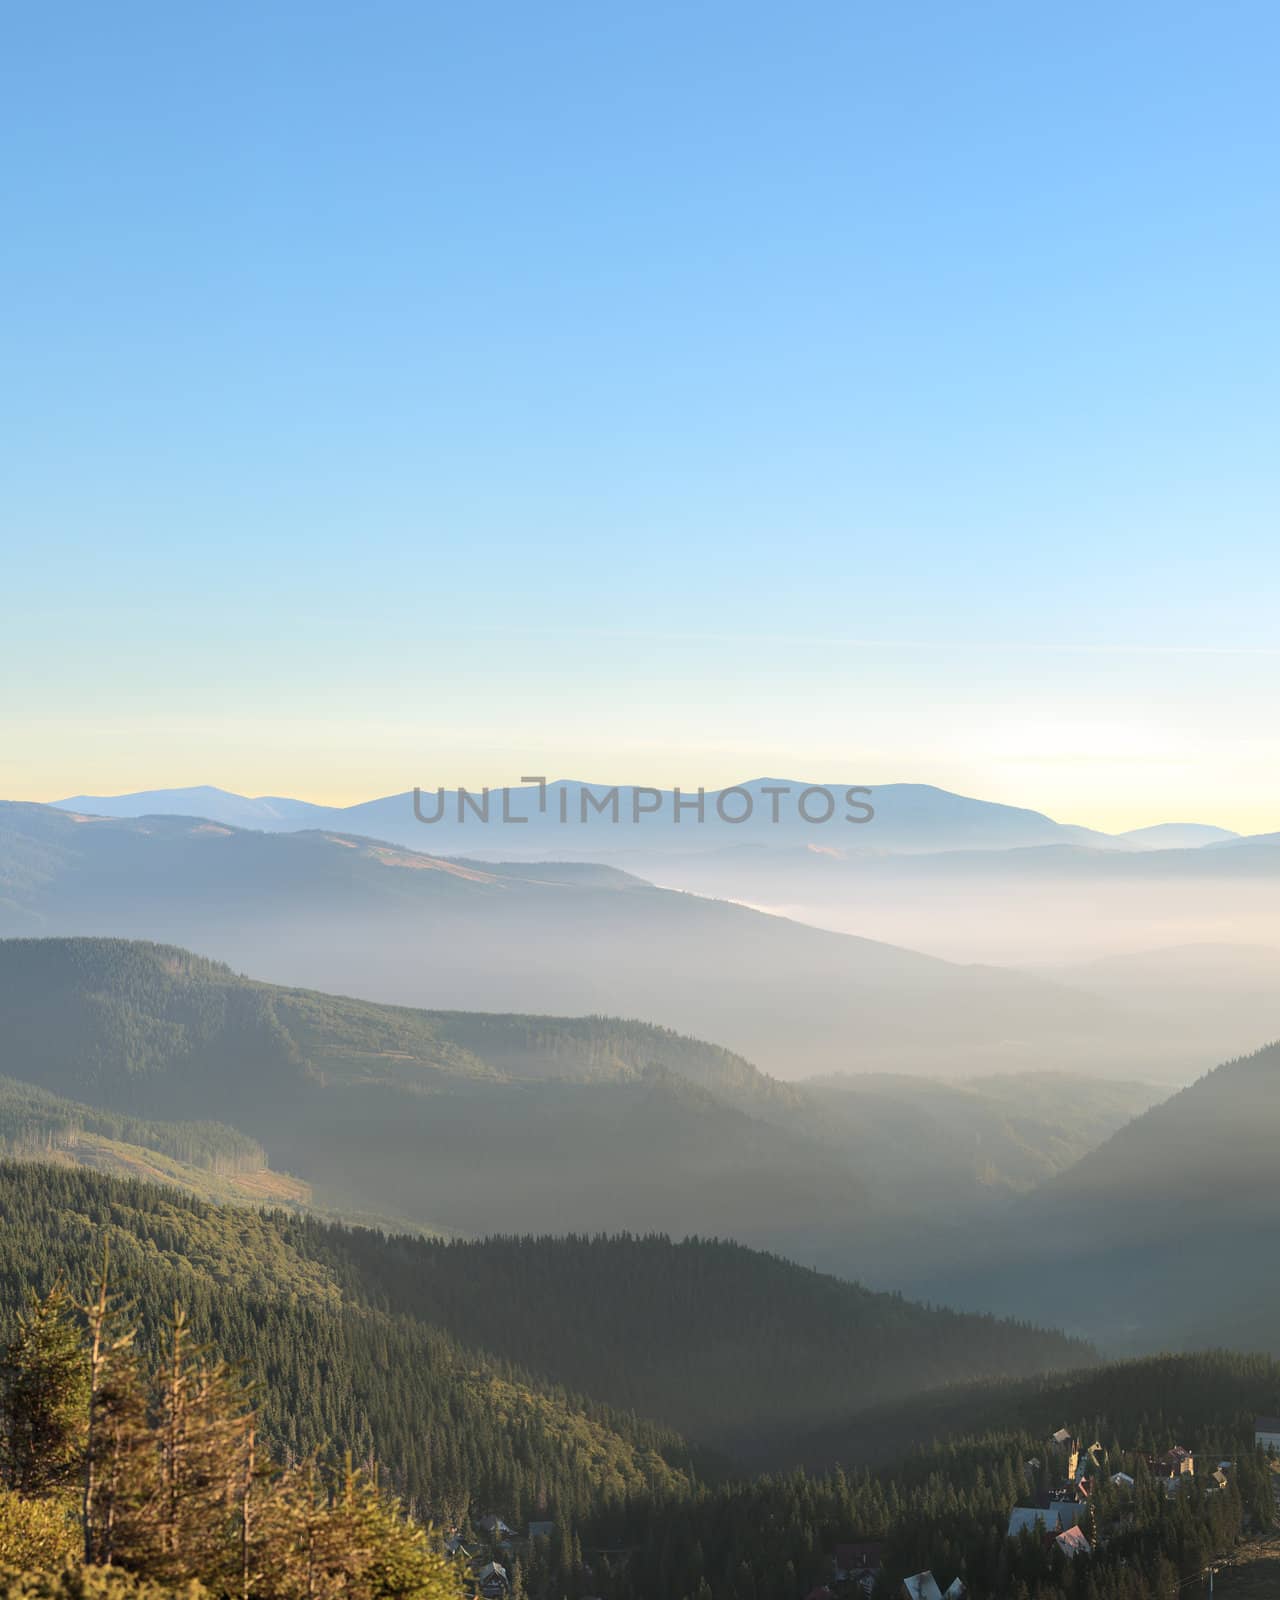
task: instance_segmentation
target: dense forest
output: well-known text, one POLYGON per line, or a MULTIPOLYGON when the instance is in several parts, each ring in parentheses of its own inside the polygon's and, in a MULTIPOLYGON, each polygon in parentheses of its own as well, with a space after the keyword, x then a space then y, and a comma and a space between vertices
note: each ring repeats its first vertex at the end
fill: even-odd
MULTIPOLYGON (((1089 1349, 1052 1332, 923 1307, 726 1243, 648 1238, 502 1240, 446 1245, 278 1213, 240 1215, 142 1185, 118 1185, 80 1172, 52 1173, 0 1167, 0 1208, 15 1220, 32 1207, 34 1220, 9 1238, 9 1250, 55 1249, 55 1270, 74 1273, 75 1261, 58 1253, 67 1241, 80 1248, 93 1225, 111 1225, 125 1234, 119 1248, 228 1287, 244 1289, 271 1305, 334 1308, 343 1324, 366 1329, 376 1319, 380 1337, 449 1338, 625 1412, 637 1412, 717 1448, 770 1449, 772 1463, 788 1464, 786 1439, 881 1400, 967 1379, 1081 1365, 1093 1358, 1089 1349)), ((405 1412, 389 1395, 384 1426, 397 1429, 405 1412)), ((427 1491, 418 1473, 403 1485, 410 1494, 427 1491)), ((239 1320, 234 1298, 217 1315, 239 1320)))
MULTIPOLYGON (((331 1485, 320 1498, 332 1505, 348 1457, 422 1519, 458 1530, 469 1551, 492 1555, 480 1519, 492 1512, 516 1530, 503 1552, 512 1592, 540 1600, 798 1600, 829 1578, 837 1545, 874 1540, 883 1550, 878 1593, 890 1596, 905 1575, 929 1567, 945 1581, 962 1574, 975 1600, 1163 1600, 1245 1529, 1271 1519, 1271 1470, 1252 1448, 1251 1413, 1280 1407, 1280 1368, 1262 1359, 1209 1355, 945 1392, 930 1401, 945 1437, 895 1464, 747 1477, 663 1427, 609 1402, 609 1394, 575 1395, 426 1321, 412 1280, 440 1276, 437 1300, 457 1322, 476 1312, 442 1290, 469 1261, 491 1299, 493 1323, 520 1324, 530 1306, 530 1348, 553 1349, 555 1321, 544 1308, 572 1280, 581 1309, 619 1293, 622 1277, 646 1257, 671 1284, 657 1316, 674 1316, 694 1285, 723 1288, 724 1308, 708 1321, 709 1341, 751 1308, 747 1277, 756 1263, 761 1300, 778 1298, 780 1264, 735 1248, 645 1240, 496 1241, 492 1246, 442 1247, 251 1210, 212 1207, 177 1194, 69 1169, 0 1165, 0 1310, 10 1339, 21 1343, 34 1291, 92 1305, 104 1245, 109 1247, 114 1281, 133 1306, 140 1362, 162 1375, 178 1303, 185 1337, 229 1363, 255 1396, 260 1446, 287 1476, 312 1463, 331 1485), (1109 1532, 1088 1561, 1067 1562, 1032 1539, 1011 1543, 1004 1536, 1010 1508, 1029 1492, 1028 1462, 1044 1458, 1048 1432, 1064 1424, 1101 1443, 1091 1514, 1109 1532), (1145 1454, 1178 1442, 1234 1464, 1224 1487, 1201 1475, 1174 1500, 1146 1477, 1145 1454), (1136 1478, 1133 1502, 1120 1504, 1106 1478, 1123 1469, 1136 1478), (542 1524, 546 1537, 523 1536, 528 1521, 542 1524)), ((588 1325, 598 1343, 617 1343, 614 1371, 597 1359, 594 1380, 609 1389, 639 1361, 652 1321, 627 1338, 627 1308, 588 1325)), ((768 1316, 755 1318, 759 1355, 741 1368, 742 1405, 770 1383, 785 1390, 798 1374, 778 1352, 768 1316)), ((708 1369, 675 1343, 668 1358, 699 1386, 708 1369)), ((810 1273, 806 1313, 840 1288, 810 1273)))
POLYGON ((1091 1348, 1049 1331, 910 1303, 725 1241, 630 1236, 506 1237, 470 1242, 383 1237, 308 1220, 296 1227, 309 1255, 331 1264, 350 1293, 377 1306, 425 1321, 569 1387, 663 1420, 702 1441, 788 1466, 790 1443, 800 1431, 910 1393, 979 1376, 1011 1377, 1042 1369, 1084 1366, 1095 1359, 1091 1348), (518 1315, 494 1315, 502 1307, 519 1307, 518 1315))

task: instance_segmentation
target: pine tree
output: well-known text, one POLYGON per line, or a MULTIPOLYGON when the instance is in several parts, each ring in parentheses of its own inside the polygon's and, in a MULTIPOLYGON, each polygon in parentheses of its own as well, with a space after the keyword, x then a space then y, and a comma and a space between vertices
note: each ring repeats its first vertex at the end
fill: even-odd
POLYGON ((72 1483, 81 1469, 86 1441, 85 1420, 89 1378, 81 1334, 70 1319, 70 1300, 60 1281, 43 1299, 32 1295, 27 1310, 20 1316, 16 1335, 5 1353, 3 1375, 4 1472, 7 1485, 21 1495, 36 1498, 55 1493, 72 1483))

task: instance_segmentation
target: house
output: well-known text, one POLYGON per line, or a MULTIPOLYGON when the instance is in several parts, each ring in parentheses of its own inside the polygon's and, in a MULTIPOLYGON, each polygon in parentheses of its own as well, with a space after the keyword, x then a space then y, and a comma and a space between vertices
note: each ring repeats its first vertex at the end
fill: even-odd
POLYGON ((1080 1556, 1089 1556, 1092 1552, 1092 1548, 1087 1538, 1079 1527, 1072 1527, 1059 1534, 1054 1542, 1058 1550, 1070 1560, 1080 1556))
POLYGON ((491 1539, 499 1539, 513 1535, 515 1530, 508 1526, 503 1519, 495 1514, 488 1514, 480 1519, 477 1525, 479 1529, 491 1539))
POLYGON ((926 1571, 904 1580, 902 1587, 905 1600, 943 1600, 942 1593, 931 1571, 926 1571))
POLYGON ((458 1557, 464 1560, 471 1560, 471 1553, 465 1544, 461 1534, 456 1531, 443 1541, 445 1552, 451 1557, 458 1557))
POLYGON ((943 1600, 967 1600, 968 1588, 958 1575, 944 1593, 943 1600))
POLYGON ((881 1569, 883 1545, 877 1541, 862 1541, 836 1545, 834 1557, 834 1574, 837 1582, 852 1582, 869 1591, 881 1569))
POLYGON ((1194 1454, 1180 1446, 1176 1446, 1163 1456, 1158 1458, 1152 1463, 1154 1472, 1166 1477, 1177 1477, 1194 1473, 1194 1454))
POLYGON ((505 1568, 496 1562, 490 1561, 477 1575, 477 1582, 480 1594, 487 1600, 505 1600, 510 1588, 509 1580, 505 1568))
POLYGON ((1050 1436, 1050 1443, 1060 1449, 1069 1449, 1075 1442, 1070 1430, 1063 1428, 1058 1430, 1050 1436))
POLYGON ((528 1526, 528 1537, 530 1541, 540 1537, 550 1539, 555 1530, 555 1523, 551 1521, 529 1521, 528 1526))
POLYGON ((1255 1419, 1255 1444, 1265 1451, 1275 1450, 1280 1453, 1280 1416, 1262 1416, 1255 1419))
POLYGON ((1136 1486, 1135 1479, 1130 1475, 1121 1471, 1112 1475, 1110 1482, 1117 1488, 1125 1492, 1132 1492, 1136 1486))
POLYGON ((1054 1501, 1047 1504, 1030 1507, 1015 1507, 1011 1513, 1006 1538, 1016 1539, 1024 1532, 1034 1533, 1040 1530, 1054 1535, 1077 1525, 1085 1509, 1082 1505, 1064 1501, 1054 1501))

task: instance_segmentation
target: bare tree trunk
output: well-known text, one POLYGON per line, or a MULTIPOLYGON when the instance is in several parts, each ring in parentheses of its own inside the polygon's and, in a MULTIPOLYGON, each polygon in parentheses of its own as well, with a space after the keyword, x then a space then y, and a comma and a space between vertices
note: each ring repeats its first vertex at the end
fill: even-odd
POLYGON ((106 1354, 104 1337, 109 1305, 109 1239, 104 1241, 102 1267, 97 1296, 88 1309, 91 1338, 90 1351, 90 1389, 82 1507, 82 1521, 85 1563, 90 1563, 94 1560, 93 1537, 93 1520, 97 1488, 95 1467, 98 1444, 97 1412, 102 1370, 106 1354))

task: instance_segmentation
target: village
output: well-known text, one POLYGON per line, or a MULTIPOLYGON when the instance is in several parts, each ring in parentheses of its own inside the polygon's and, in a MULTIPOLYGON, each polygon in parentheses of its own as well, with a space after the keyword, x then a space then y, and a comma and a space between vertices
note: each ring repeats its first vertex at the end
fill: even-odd
MULTIPOLYGON (((1211 1496, 1229 1488, 1235 1459, 1213 1455, 1205 1460, 1180 1444, 1157 1454, 1136 1449, 1108 1453, 1097 1439, 1086 1445, 1065 1427, 1046 1438, 1041 1455, 1029 1457, 1021 1466, 1025 1491, 1009 1512, 1005 1539, 1024 1553, 1033 1549, 1072 1562, 1088 1558, 1133 1526, 1138 1492, 1153 1490, 1170 1501, 1198 1487, 1211 1496)), ((467 1527, 449 1530, 445 1551, 467 1567, 477 1600, 518 1600, 523 1591, 522 1574, 541 1555, 545 1562, 560 1531, 552 1520, 531 1520, 521 1531, 491 1511, 467 1527)), ((888 1595, 894 1600, 970 1600, 970 1588, 963 1573, 918 1572, 890 1585, 884 1563, 885 1545, 879 1538, 852 1538, 833 1547, 824 1573, 802 1600, 865 1600, 888 1595)), ((1280 1512, 1280 1416, 1255 1419, 1254 1445, 1272 1457, 1276 1506, 1280 1512)), ((627 1564, 627 1550, 589 1552, 593 1559, 606 1559, 615 1570, 627 1564)), ((580 1571, 589 1582, 594 1568, 579 1552, 580 1571)), ((588 1591, 578 1600, 599 1600, 588 1591)))
MULTIPOLYGON (((1195 1453, 1179 1444, 1156 1456, 1138 1451, 1124 1452, 1126 1463, 1135 1470, 1106 1472, 1106 1452, 1098 1439, 1086 1446, 1064 1427, 1047 1438, 1044 1458, 1029 1458, 1022 1468, 1028 1492, 1010 1511, 1006 1534, 1008 1541, 1030 1540, 1070 1561, 1088 1557, 1134 1520, 1132 1508, 1140 1471, 1165 1497, 1176 1498, 1201 1481, 1209 1494, 1227 1489, 1235 1460, 1223 1457, 1198 1468, 1195 1453), (1103 1475, 1112 1492, 1104 1511, 1099 1488, 1103 1475)), ((837 1546, 831 1561, 831 1579, 811 1590, 804 1600, 852 1600, 875 1593, 882 1574, 881 1546, 873 1541, 837 1546)), ((900 1591, 901 1600, 967 1600, 969 1589, 962 1574, 954 1576, 946 1588, 930 1569, 904 1578, 900 1591)), ((1275 1457, 1280 1456, 1280 1417, 1257 1417, 1254 1429, 1255 1446, 1275 1457)), ((1280 1510, 1280 1473, 1275 1477, 1273 1492, 1280 1510)))

